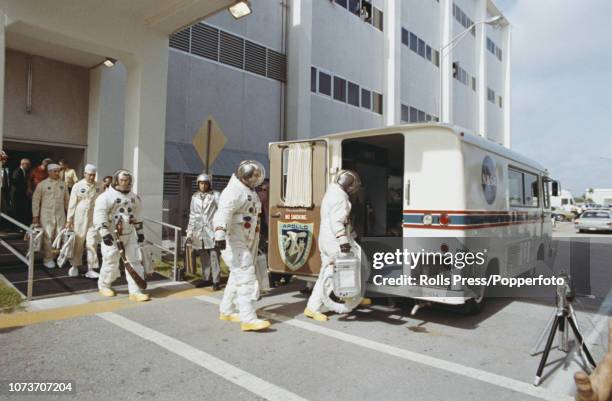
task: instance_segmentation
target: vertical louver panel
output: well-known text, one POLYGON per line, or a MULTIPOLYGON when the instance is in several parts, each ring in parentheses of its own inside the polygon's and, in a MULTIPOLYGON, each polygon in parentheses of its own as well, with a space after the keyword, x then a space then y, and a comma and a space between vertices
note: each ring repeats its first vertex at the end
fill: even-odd
POLYGON ((284 82, 286 81, 286 57, 284 54, 268 49, 267 53, 268 53, 267 77, 278 80, 284 82))
POLYGON ((221 31, 220 36, 220 44, 219 61, 226 64, 242 69, 244 68, 244 40, 238 37, 225 32, 221 31))
POLYGON ((245 70, 261 75, 266 76, 266 48, 263 46, 247 41, 246 40, 245 47, 245 70))
POLYGON ((192 27, 192 33, 191 52, 196 55, 217 61, 219 60, 219 30, 215 28, 201 24, 197 24, 192 27))
POLYGON ((190 32, 191 28, 186 28, 174 34, 170 35, 169 43, 170 47, 183 51, 188 52, 190 51, 189 47, 190 37, 190 32))
POLYGON ((179 174, 175 174, 165 173, 164 177, 163 196, 178 196, 180 188, 179 178, 179 174))

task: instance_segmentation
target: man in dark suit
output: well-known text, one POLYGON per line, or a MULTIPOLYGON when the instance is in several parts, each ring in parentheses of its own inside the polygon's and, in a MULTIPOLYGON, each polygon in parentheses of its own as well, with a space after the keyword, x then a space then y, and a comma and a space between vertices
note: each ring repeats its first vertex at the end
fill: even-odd
POLYGON ((20 165, 12 174, 12 202, 15 208, 15 213, 17 220, 28 226, 31 224, 32 213, 31 215, 31 194, 28 186, 31 164, 29 159, 25 158, 21 160, 20 165))

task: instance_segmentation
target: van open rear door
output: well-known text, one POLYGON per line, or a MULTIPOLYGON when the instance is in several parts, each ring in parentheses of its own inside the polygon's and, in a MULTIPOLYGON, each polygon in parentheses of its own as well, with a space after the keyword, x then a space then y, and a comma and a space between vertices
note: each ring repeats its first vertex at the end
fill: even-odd
POLYGON ((269 145, 270 169, 268 240, 268 263, 270 271, 278 273, 286 273, 311 276, 317 276, 321 265, 317 243, 320 219, 320 204, 326 189, 327 151, 327 143, 323 140, 311 140, 309 141, 272 143, 269 145))

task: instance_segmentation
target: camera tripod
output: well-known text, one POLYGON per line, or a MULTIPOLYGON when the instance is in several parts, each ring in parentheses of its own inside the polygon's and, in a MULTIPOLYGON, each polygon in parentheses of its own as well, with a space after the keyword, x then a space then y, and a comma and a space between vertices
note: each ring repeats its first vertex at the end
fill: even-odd
POLYGON ((558 330, 561 334, 560 349, 565 352, 569 352, 568 341, 568 328, 570 326, 579 345, 578 351, 582 351, 590 364, 594 367, 597 366, 583 339, 583 337, 578 329, 576 316, 572 305, 575 295, 569 285, 568 277, 564 275, 564 284, 557 285, 556 296, 556 310, 538 339, 531 351, 532 356, 538 353, 538 349, 548 330, 548 337, 536 375, 534 385, 538 386, 541 381, 542 373, 547 361, 555 335, 558 330))

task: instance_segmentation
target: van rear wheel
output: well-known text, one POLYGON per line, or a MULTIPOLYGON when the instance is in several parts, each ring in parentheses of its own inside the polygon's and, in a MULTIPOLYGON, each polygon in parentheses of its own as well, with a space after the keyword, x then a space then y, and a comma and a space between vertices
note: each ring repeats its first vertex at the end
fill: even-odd
POLYGON ((459 308, 460 313, 467 315, 477 315, 483 311, 485 307, 486 301, 484 295, 478 297, 469 299, 462 305, 459 308))

